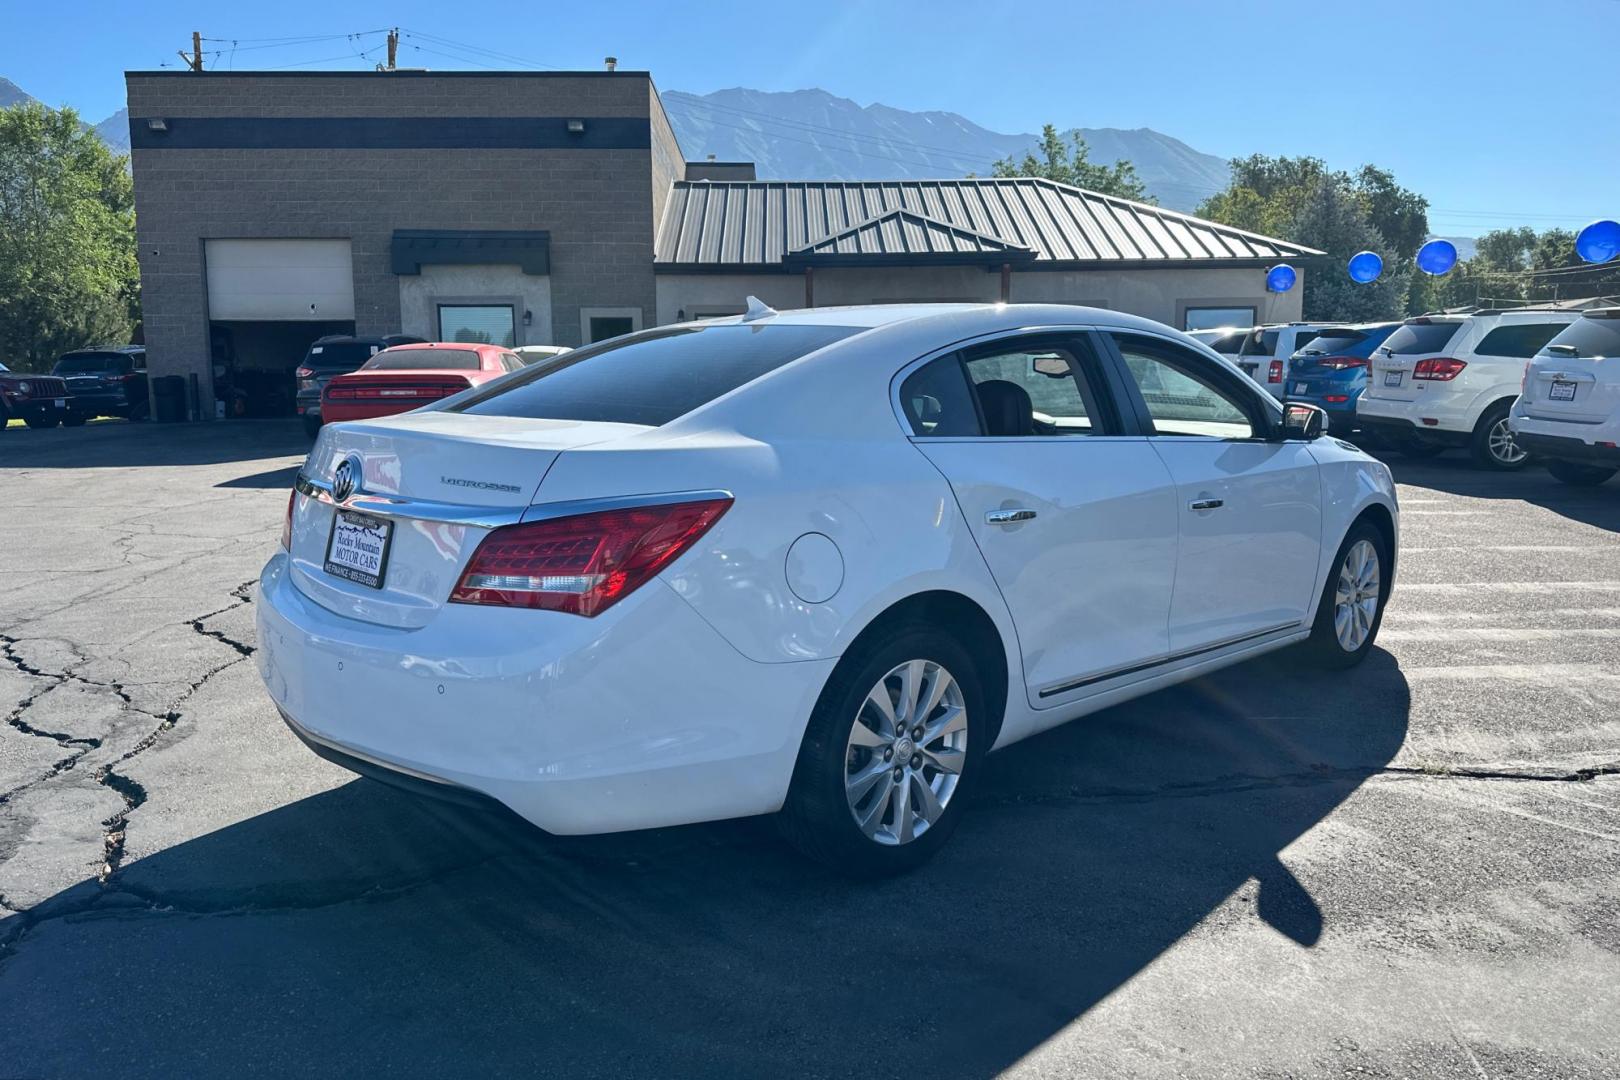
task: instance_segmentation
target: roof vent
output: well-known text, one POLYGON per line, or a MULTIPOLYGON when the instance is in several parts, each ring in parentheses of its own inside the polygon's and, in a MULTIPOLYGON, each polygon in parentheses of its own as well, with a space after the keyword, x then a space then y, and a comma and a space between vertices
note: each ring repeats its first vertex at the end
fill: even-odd
POLYGON ((753 295, 748 295, 746 299, 747 309, 741 321, 747 323, 775 316, 778 312, 753 295))
POLYGON ((604 59, 605 69, 610 72, 615 71, 617 63, 617 57, 609 56, 604 59))
POLYGON ((717 161, 716 154, 712 153, 707 154, 707 161, 712 162, 717 161))

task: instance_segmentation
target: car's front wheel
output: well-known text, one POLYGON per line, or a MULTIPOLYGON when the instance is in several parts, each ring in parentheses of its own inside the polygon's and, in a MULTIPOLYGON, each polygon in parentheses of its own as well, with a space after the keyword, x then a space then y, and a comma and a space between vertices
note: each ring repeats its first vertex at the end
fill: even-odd
POLYGON ((1578 486, 1596 486, 1602 484, 1614 476, 1620 469, 1597 466, 1559 460, 1552 460, 1547 463, 1548 472, 1556 479, 1563 483, 1578 486))
POLYGON ((1390 555, 1384 535, 1368 521, 1362 519, 1353 526, 1341 545, 1326 581, 1311 634, 1304 646, 1318 663, 1328 668, 1347 668, 1360 663, 1371 649, 1380 627, 1388 591, 1390 555))
POLYGON ((857 654, 847 655, 823 691, 810 720, 796 766, 792 786, 779 820, 784 836, 806 854, 852 876, 878 876, 906 871, 927 860, 943 845, 957 824, 967 786, 973 782, 989 731, 979 670, 970 654, 954 639, 925 624, 904 625, 857 654))

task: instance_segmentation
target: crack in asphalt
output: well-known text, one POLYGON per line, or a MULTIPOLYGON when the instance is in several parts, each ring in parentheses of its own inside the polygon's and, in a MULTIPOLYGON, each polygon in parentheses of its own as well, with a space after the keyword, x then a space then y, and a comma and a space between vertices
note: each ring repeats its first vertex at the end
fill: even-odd
POLYGON ((252 579, 231 589, 232 603, 188 621, 197 634, 217 640, 235 649, 239 656, 214 666, 190 683, 162 713, 140 708, 121 682, 93 680, 73 670, 89 659, 65 666, 60 672, 47 671, 26 662, 16 651, 23 639, 0 633, 0 656, 24 675, 49 680, 49 684, 34 691, 5 717, 8 725, 26 735, 48 739, 63 747, 78 747, 75 753, 55 763, 46 774, 0 795, 0 807, 20 793, 72 769, 85 755, 103 746, 103 740, 75 737, 34 728, 23 717, 42 696, 72 681, 116 694, 125 710, 157 720, 157 725, 119 757, 96 768, 94 781, 119 796, 124 807, 103 821, 103 861, 97 881, 105 890, 122 864, 128 817, 148 800, 148 792, 139 782, 116 771, 117 767, 148 750, 181 719, 180 707, 214 676, 250 657, 255 648, 204 626, 207 620, 252 603, 251 591, 257 580, 252 579))

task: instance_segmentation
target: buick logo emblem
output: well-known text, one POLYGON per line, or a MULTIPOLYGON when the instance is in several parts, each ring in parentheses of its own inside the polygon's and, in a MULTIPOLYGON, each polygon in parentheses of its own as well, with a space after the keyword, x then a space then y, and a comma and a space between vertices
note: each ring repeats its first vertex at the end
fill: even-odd
POLYGON ((357 477, 361 471, 361 464, 355 458, 347 458, 337 466, 333 475, 332 494, 335 500, 340 503, 345 502, 354 494, 358 486, 357 477))

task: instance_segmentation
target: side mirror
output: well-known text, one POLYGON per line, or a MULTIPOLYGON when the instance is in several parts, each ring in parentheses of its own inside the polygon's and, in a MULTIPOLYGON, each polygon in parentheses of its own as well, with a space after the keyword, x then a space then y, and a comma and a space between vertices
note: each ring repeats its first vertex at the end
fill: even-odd
POLYGON ((1033 357, 1031 366, 1034 373, 1055 379, 1060 379, 1070 377, 1071 369, 1068 359, 1058 354, 1040 354, 1033 357))
POLYGON ((1327 414, 1319 407, 1303 403, 1286 403, 1284 409, 1284 438, 1310 441, 1322 437, 1328 431, 1329 421, 1327 414))

